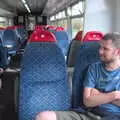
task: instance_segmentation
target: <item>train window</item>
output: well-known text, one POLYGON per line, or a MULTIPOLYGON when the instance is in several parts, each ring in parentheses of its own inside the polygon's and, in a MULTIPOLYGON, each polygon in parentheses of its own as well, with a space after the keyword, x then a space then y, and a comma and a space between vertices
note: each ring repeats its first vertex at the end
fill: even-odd
POLYGON ((65 19, 63 20, 57 21, 57 26, 61 26, 65 28, 66 31, 67 29, 67 20, 65 19))
POLYGON ((50 17, 50 21, 51 21, 55 20, 55 16, 51 16, 53 17, 50 17))
POLYGON ((56 15, 56 19, 59 19, 60 17, 59 18, 60 14, 58 12, 56 15))
POLYGON ((13 20, 14 19, 8 19, 8 26, 13 26, 14 25, 13 20))
POLYGON ((67 15, 70 16, 72 15, 72 12, 71 7, 68 7, 67 10, 67 15))
POLYGON ((3 17, 0 17, 0 27, 7 27, 9 23, 7 18, 3 17))
POLYGON ((74 38, 78 31, 83 30, 83 17, 81 18, 72 18, 71 23, 72 21, 72 38, 74 38))
POLYGON ((62 11, 61 14, 61 18, 65 18, 66 17, 65 12, 66 11, 62 11))
POLYGON ((71 10, 72 8, 72 16, 79 15, 80 15, 84 13, 84 3, 85 2, 81 1, 77 4, 76 4, 73 6, 72 6, 71 10))

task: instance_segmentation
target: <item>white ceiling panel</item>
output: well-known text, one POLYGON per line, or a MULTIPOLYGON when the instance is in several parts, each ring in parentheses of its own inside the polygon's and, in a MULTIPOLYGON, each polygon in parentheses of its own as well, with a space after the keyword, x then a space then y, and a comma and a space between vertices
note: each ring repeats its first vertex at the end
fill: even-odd
MULTIPOLYGON (((60 10, 61 10, 67 7, 67 6, 72 4, 78 1, 81 1, 79 0, 26 0, 27 3, 32 13, 33 12, 36 13, 34 12, 42 13, 42 15, 46 15, 48 16, 53 14, 59 11, 60 10)), ((19 12, 27 12, 27 11, 21 1, 22 0, 0 0, 0 4, 4 4, 4 8, 9 11, 12 10, 10 11, 16 12, 14 11, 19 12)), ((1 9, 1 5, 0 7, 1 9)))

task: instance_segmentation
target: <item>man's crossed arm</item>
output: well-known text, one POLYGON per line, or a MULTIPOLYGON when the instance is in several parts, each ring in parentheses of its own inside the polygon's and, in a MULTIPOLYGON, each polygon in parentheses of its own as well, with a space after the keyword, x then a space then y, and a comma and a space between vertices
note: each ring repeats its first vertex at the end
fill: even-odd
POLYGON ((90 88, 86 87, 84 89, 84 104, 88 107, 95 107, 99 105, 104 104, 110 103, 114 104, 118 106, 120 106, 120 91, 115 91, 107 93, 103 93, 98 90, 94 88, 90 88))

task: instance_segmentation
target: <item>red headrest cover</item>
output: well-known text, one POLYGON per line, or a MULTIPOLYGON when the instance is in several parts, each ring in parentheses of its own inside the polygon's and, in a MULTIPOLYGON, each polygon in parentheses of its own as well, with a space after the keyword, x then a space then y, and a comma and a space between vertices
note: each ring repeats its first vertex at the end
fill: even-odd
POLYGON ((5 28, 0 27, 0 30, 4 30, 5 28))
POLYGON ((15 30, 16 28, 16 26, 9 26, 5 29, 15 30))
POLYGON ((56 29, 56 26, 49 25, 51 26, 47 26, 47 29, 54 30, 56 29))
POLYGON ((77 40, 81 41, 82 39, 82 35, 83 31, 80 31, 76 34, 75 39, 76 40, 77 40))
POLYGON ((102 39, 103 35, 101 32, 95 31, 90 31, 92 32, 87 32, 84 37, 83 40, 83 42, 90 41, 98 41, 102 39))
POLYGON ((56 42, 56 39, 53 33, 48 32, 50 31, 45 30, 43 31, 37 31, 32 34, 29 40, 29 42, 56 42))
POLYGON ((56 30, 57 31, 64 31, 65 29, 64 28, 60 26, 61 27, 57 27, 56 30))
POLYGON ((40 25, 42 29, 43 27, 44 29, 49 25, 40 25))
POLYGON ((18 28, 24 28, 24 26, 22 25, 18 25, 14 27, 18 28))
POLYGON ((40 26, 36 26, 34 30, 37 31, 42 31, 44 29, 40 26))

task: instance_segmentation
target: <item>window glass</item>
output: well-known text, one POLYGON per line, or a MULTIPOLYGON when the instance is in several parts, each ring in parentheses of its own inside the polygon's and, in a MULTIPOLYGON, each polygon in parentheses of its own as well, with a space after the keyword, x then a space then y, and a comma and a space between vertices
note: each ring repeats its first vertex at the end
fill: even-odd
POLYGON ((7 27, 9 22, 8 23, 8 19, 4 17, 0 17, 0 27, 7 27))
POLYGON ((53 17, 50 17, 50 21, 51 21, 55 20, 55 16, 51 16, 53 17))
POLYGON ((80 32, 78 31, 83 30, 83 18, 73 18, 71 22, 72 22, 72 38, 74 38, 76 36, 77 32, 80 32))
POLYGON ((73 6, 72 7, 72 16, 79 15, 83 14, 84 10, 84 1, 80 1, 80 2, 76 4, 73 6))
POLYGON ((71 7, 68 7, 67 12, 68 16, 71 16, 72 14, 72 12, 71 7))
POLYGON ((60 20, 57 22, 57 26, 61 26, 64 27, 65 30, 67 30, 67 20, 66 19, 64 20, 60 20))

